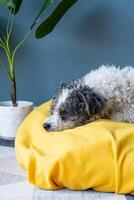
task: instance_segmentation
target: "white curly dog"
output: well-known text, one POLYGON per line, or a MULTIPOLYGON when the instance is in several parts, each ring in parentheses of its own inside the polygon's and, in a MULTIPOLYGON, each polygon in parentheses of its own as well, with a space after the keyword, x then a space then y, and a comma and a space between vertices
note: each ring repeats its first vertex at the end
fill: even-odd
POLYGON ((134 122, 134 67, 127 67, 120 69, 119 67, 103 65, 97 69, 92 71, 80 79, 66 83, 62 83, 56 93, 53 99, 51 107, 51 114, 45 121, 43 127, 49 131, 60 131, 65 129, 72 128, 88 123, 101 118, 110 119, 128 122, 134 122))

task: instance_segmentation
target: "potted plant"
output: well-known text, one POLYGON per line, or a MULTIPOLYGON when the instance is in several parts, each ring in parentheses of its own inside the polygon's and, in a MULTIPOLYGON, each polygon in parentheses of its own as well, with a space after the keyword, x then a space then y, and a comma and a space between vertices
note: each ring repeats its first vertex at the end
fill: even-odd
POLYGON ((5 64, 1 59, 0 61, 0 65, 3 69, 6 75, 10 82, 11 86, 11 90, 10 95, 11 99, 10 101, 6 101, 0 102, 0 136, 4 138, 11 139, 15 138, 16 132, 18 128, 18 127, 27 114, 31 112, 33 108, 33 104, 32 102, 24 101, 18 101, 17 96, 16 78, 15 67, 15 60, 17 51, 22 47, 29 37, 33 31, 33 30, 36 26, 35 34, 36 38, 41 38, 45 36, 51 32, 61 18, 71 6, 77 2, 79 0, 62 0, 57 6, 50 14, 46 19, 44 15, 54 2, 55 2, 56 4, 57 0, 47 0, 43 1, 43 4, 40 9, 37 15, 34 19, 26 34, 14 48, 11 47, 11 33, 12 33, 14 17, 15 17, 21 7, 22 1, 23 0, 0 0, 0 5, 6 7, 9 13, 9 18, 8 16, 6 31, 1 34, 3 35, 0 35, 0 47, 4 52, 5 57, 7 62, 5 64), (37 25, 41 19, 43 19, 42 20, 41 24, 37 27, 37 25))

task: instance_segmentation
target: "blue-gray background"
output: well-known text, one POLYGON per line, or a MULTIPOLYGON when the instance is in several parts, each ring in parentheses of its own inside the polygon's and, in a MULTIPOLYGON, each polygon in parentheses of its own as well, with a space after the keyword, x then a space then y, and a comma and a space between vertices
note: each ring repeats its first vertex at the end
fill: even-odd
MULTIPOLYGON (((16 59, 16 64, 18 99, 32 100, 37 105, 47 100, 52 97, 54 92, 60 81, 67 81, 81 77, 92 69, 104 63, 118 65, 122 66, 127 65, 134 65, 134 0, 80 0, 65 15, 52 33, 45 38, 38 40, 32 37, 18 53, 16 59)), ((24 0, 20 13, 16 16, 13 35, 12 36, 12 42, 15 42, 23 36, 43 1, 39 0, 24 0)), ((5 100, 9 99, 9 83, 6 79, 1 69, 0 72, 0 100, 5 100)), ((0 16, 1 26, 6 20, 5 11, 2 8, 0 16)))

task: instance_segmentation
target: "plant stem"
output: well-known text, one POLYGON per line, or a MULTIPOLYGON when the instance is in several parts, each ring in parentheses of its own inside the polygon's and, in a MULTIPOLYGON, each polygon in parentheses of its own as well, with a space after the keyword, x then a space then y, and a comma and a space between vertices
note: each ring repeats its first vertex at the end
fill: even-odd
POLYGON ((31 30, 29 30, 24 37, 18 44, 15 48, 12 54, 12 61, 13 63, 14 59, 16 53, 19 48, 23 46, 25 42, 28 38, 31 32, 31 30))
POLYGON ((16 92, 17 94, 16 89, 16 84, 15 73, 14 75, 14 79, 12 81, 11 96, 11 99, 14 107, 18 106, 17 105, 17 96, 16 92))
POLYGON ((23 46, 32 31, 32 29, 29 29, 29 30, 19 43, 16 46, 13 50, 12 50, 10 42, 10 39, 13 26, 14 14, 15 9, 13 7, 13 13, 11 12, 10 11, 9 16, 7 26, 6 34, 3 34, 3 39, 0 35, 0 48, 2 48, 4 50, 5 54, 6 57, 8 62, 8 66, 6 65, 2 62, 0 62, 0 64, 3 68, 7 76, 11 82, 11 90, 10 94, 13 106, 16 107, 17 105, 17 99, 16 82, 15 67, 15 57, 16 53, 19 49, 19 48, 23 46))

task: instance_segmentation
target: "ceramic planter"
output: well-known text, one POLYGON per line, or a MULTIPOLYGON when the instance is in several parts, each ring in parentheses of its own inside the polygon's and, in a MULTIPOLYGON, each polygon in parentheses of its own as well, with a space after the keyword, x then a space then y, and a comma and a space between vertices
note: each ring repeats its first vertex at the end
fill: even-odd
POLYGON ((16 135, 17 130, 19 126, 24 119, 33 109, 33 104, 32 102, 24 101, 18 101, 18 105, 17 107, 13 107, 11 101, 2 101, 4 102, 0 102, 0 135, 2 138, 9 139, 14 139, 16 135))

